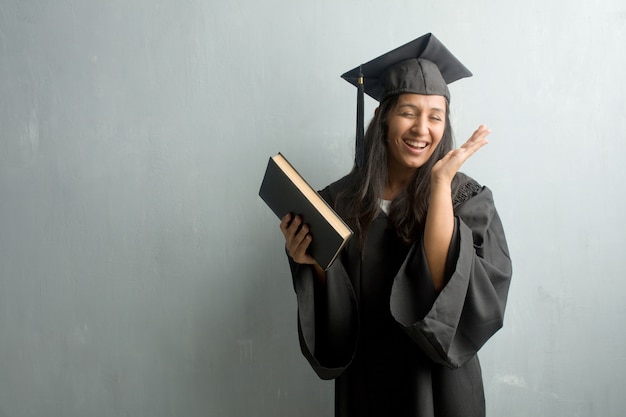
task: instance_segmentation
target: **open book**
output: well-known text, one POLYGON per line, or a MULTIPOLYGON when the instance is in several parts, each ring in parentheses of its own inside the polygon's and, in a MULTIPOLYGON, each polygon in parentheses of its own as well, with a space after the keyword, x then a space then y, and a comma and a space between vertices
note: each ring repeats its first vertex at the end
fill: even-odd
POLYGON ((281 220, 288 213, 301 216, 303 222, 308 225, 313 238, 308 251, 323 269, 327 270, 353 234, 351 230, 341 218, 315 190, 308 184, 283 155, 279 153, 269 159, 266 171, 258 194, 281 220))

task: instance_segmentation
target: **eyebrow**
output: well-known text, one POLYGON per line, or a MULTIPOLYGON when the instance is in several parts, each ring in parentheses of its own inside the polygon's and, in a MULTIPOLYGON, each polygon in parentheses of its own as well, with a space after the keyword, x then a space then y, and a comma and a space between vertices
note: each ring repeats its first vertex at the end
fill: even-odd
MULTIPOLYGON (((418 106, 416 106, 410 103, 399 103, 398 106, 398 108, 407 107, 409 107, 419 110, 418 106)), ((433 108, 426 109, 426 110, 438 112, 443 113, 445 113, 445 110, 441 108, 437 107, 431 107, 433 108)))

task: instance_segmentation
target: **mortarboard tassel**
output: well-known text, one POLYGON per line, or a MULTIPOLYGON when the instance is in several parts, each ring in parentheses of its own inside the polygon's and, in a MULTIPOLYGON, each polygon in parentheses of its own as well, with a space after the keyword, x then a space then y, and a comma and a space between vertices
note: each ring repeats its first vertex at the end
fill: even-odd
POLYGON ((364 137, 364 81, 362 72, 362 68, 360 68, 357 83, 357 105, 356 128, 355 162, 356 166, 359 168, 363 166, 365 162, 364 137))

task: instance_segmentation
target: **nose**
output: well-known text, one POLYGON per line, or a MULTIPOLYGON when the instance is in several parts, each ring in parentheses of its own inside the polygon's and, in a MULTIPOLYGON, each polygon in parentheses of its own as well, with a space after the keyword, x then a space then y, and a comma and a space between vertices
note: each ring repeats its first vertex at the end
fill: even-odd
POLYGON ((412 131, 421 136, 428 134, 428 121, 426 117, 422 116, 416 118, 414 123, 412 127, 412 131))

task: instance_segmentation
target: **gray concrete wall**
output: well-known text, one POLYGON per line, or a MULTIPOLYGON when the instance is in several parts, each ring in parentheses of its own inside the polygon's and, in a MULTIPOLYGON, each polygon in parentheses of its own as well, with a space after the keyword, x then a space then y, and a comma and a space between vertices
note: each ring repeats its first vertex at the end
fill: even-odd
MULTIPOLYGON (((348 172, 352 159, 355 91, 338 76, 352 67, 432 30, 476 75, 451 86, 453 121, 459 143, 482 122, 492 127, 491 141, 463 170, 493 189, 506 228, 515 269, 505 327, 482 351, 489 415, 561 417, 585 416, 618 417, 626 411, 623 383, 626 341, 625 271, 626 225, 623 220, 626 143, 625 86, 626 6, 619 0, 429 2, 387 1, 148 1, 0 0, 0 417, 173 416, 331 416, 333 384, 317 380, 298 350, 295 317, 295 303, 276 219, 256 195, 268 156, 281 150, 317 188, 348 172)), ((376 104, 366 102, 369 115, 376 104)))

